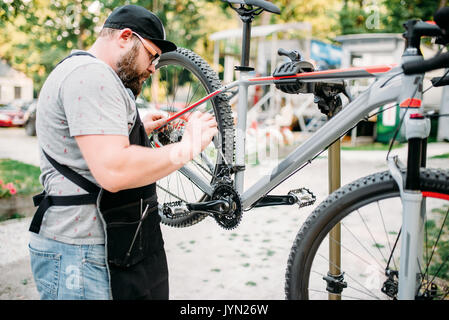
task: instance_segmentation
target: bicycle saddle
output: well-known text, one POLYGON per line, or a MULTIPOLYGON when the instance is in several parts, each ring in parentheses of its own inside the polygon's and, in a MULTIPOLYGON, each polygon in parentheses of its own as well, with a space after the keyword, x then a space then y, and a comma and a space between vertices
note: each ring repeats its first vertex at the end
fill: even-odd
POLYGON ((280 14, 280 10, 277 6, 270 2, 263 0, 221 0, 229 4, 235 4, 248 5, 258 7, 270 12, 277 14, 280 14))

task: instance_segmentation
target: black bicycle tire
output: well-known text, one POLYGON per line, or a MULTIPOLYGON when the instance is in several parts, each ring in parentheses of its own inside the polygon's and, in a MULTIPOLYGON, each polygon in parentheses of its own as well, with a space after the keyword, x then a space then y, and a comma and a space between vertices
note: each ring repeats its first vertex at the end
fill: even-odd
MULTIPOLYGON (((178 47, 176 51, 169 52, 162 55, 156 69, 169 65, 179 65, 191 71, 201 81, 208 94, 217 90, 222 86, 217 74, 202 57, 188 49, 178 47)), ((226 94, 219 94, 213 97, 213 105, 220 134, 222 138, 221 145, 223 146, 222 151, 225 158, 228 163, 233 163, 234 157, 234 124, 231 107, 226 94)), ((168 226, 175 227, 188 227, 198 223, 208 216, 204 213, 193 213, 175 219, 171 219, 160 213, 162 223, 168 226)), ((214 174, 217 174, 218 165, 215 164, 214 174)), ((204 196, 201 201, 208 200, 204 196)))
MULTIPOLYGON (((350 213, 353 212, 355 207, 359 207, 375 201, 380 198, 399 196, 399 191, 397 185, 388 170, 361 178, 337 190, 327 197, 308 217, 297 234, 292 246, 288 260, 285 279, 285 296, 287 300, 306 300, 308 297, 307 289, 309 276, 313 259, 319 246, 329 231, 340 221, 350 213)), ((449 171, 440 169, 421 169, 421 191, 428 191, 442 194, 449 195, 449 171)))

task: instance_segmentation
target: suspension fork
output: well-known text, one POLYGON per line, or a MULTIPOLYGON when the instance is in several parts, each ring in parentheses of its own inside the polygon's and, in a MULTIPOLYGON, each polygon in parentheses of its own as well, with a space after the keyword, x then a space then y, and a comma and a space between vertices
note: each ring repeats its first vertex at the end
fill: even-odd
POLYGON ((406 121, 405 125, 406 129, 406 137, 408 141, 408 148, 407 169, 405 181, 401 173, 399 162, 397 156, 388 160, 389 168, 391 173, 399 187, 403 208, 401 238, 400 266, 399 275, 399 287, 398 298, 401 300, 414 300, 421 280, 420 271, 422 267, 424 232, 425 210, 425 204, 420 187, 420 168, 425 166, 425 158, 426 154, 427 138, 430 133, 430 120, 425 118, 419 114, 412 114, 406 121))

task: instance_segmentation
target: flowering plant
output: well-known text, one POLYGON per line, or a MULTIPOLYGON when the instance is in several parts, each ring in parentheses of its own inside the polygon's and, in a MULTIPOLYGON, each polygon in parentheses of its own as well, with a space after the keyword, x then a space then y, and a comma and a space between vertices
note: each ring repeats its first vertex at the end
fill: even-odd
POLYGON ((0 198, 4 198, 9 197, 12 195, 15 195, 17 192, 16 188, 14 187, 13 183, 10 182, 6 184, 1 180, 0 181, 0 198))

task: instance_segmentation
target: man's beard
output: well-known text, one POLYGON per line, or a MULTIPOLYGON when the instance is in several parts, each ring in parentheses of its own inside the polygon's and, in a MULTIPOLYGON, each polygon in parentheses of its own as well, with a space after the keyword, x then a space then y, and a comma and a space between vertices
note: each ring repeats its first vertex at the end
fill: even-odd
POLYGON ((136 98, 140 94, 144 80, 150 76, 150 72, 146 70, 142 73, 138 73, 137 68, 137 61, 139 44, 135 43, 131 50, 121 57, 117 64, 117 73, 126 88, 129 88, 133 93, 136 98))

